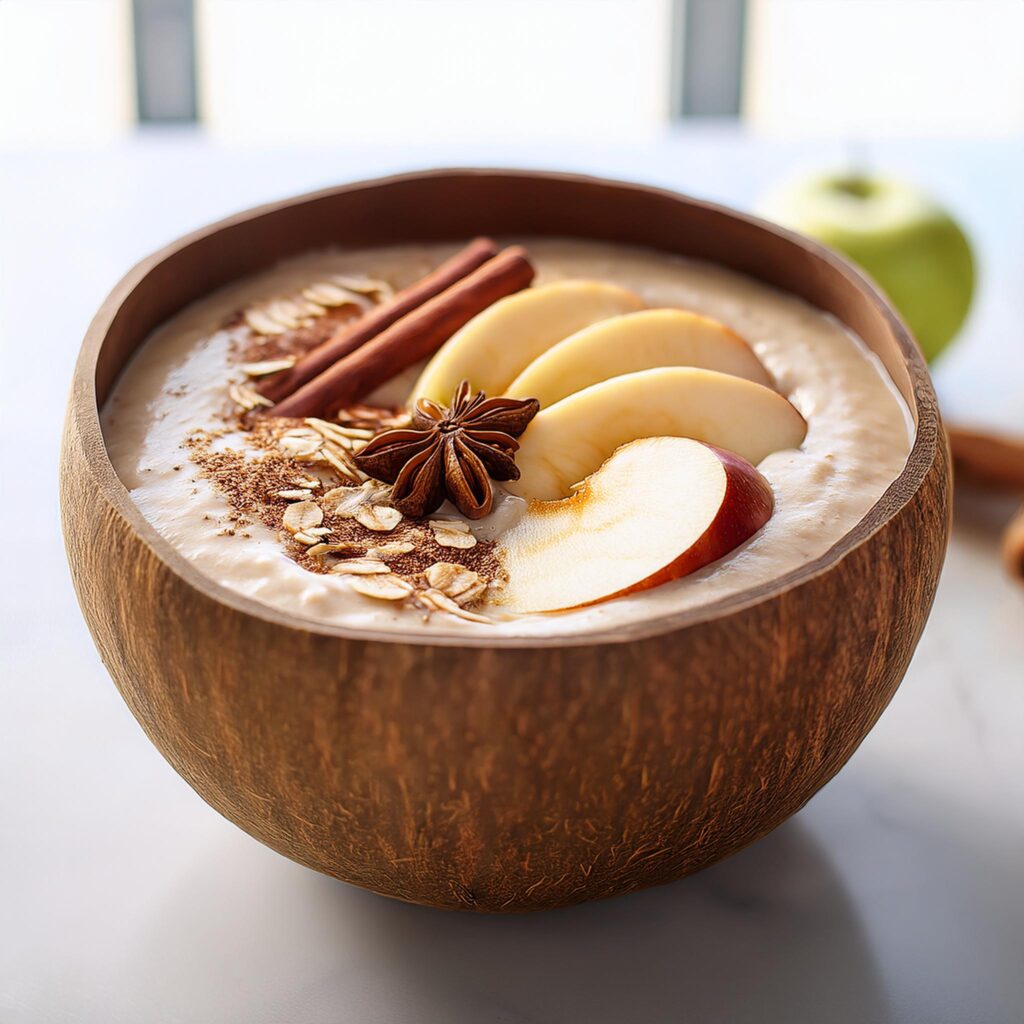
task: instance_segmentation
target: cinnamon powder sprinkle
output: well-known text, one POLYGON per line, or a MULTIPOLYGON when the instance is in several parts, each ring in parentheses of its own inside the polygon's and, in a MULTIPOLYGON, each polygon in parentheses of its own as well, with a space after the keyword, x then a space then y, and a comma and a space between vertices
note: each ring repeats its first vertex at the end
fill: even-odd
POLYGON ((391 297, 393 290, 389 283, 368 278, 336 276, 317 282, 313 282, 299 293, 267 300, 238 311, 224 326, 233 333, 231 356, 233 360, 248 364, 270 362, 288 358, 299 358, 328 339, 344 324, 363 315, 367 310, 391 297))
POLYGON ((347 306, 327 310, 323 315, 276 335, 262 335, 248 329, 242 312, 238 313, 225 327, 229 329, 238 329, 230 347, 230 360, 248 364, 272 361, 293 357, 298 358, 328 339, 343 325, 363 313, 358 307, 347 306))
POLYGON ((439 545, 428 523, 403 518, 395 529, 385 532, 366 528, 357 519, 334 514, 326 502, 321 527, 331 532, 316 538, 318 545, 304 544, 284 527, 284 514, 293 501, 281 496, 314 479, 321 481, 309 501, 337 487, 349 487, 354 493, 359 487, 340 478, 327 464, 295 460, 280 450, 276 441, 285 431, 303 426, 302 420, 281 419, 272 421, 258 421, 245 431, 248 450, 213 447, 216 440, 226 431, 196 431, 183 444, 200 476, 212 482, 232 510, 224 533, 244 524, 259 522, 277 534, 286 553, 303 568, 316 574, 328 574, 339 559, 365 556, 370 551, 382 549, 381 555, 394 574, 404 578, 418 577, 437 563, 455 563, 473 571, 488 580, 503 580, 504 571, 495 551, 496 543, 481 541, 471 548, 459 549, 439 545))

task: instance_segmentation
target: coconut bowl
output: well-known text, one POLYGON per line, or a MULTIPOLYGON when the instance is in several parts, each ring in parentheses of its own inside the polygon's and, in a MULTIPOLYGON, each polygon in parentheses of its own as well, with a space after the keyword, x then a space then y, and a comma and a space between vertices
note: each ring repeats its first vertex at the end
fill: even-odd
POLYGON ((658 189, 562 174, 446 169, 349 185, 257 208, 191 234, 141 262, 115 287, 88 329, 75 373, 60 462, 63 528, 77 596, 104 662, 140 725, 167 760, 211 806, 261 842, 304 865, 387 896, 442 907, 485 911, 536 910, 601 898, 668 881, 701 869, 768 833, 801 807, 843 766, 878 718, 903 677, 930 610, 949 533, 950 473, 947 445, 924 360, 896 314, 874 285, 833 252, 748 216, 658 189), (860 523, 824 555, 782 578, 713 604, 648 621, 639 629, 567 640, 441 639, 424 632, 398 639, 317 624, 262 606, 204 577, 146 522, 116 475, 105 450, 98 413, 119 373, 153 327, 210 290, 307 248, 467 238, 478 234, 568 236, 634 244, 715 262, 800 296, 850 326, 879 357, 912 411, 917 433, 906 467, 860 523))

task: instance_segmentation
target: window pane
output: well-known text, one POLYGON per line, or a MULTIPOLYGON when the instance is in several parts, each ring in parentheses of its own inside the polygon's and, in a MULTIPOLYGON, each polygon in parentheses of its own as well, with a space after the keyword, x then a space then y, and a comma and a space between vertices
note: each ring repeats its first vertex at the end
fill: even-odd
POLYGON ((756 128, 779 135, 810 134, 884 136, 1009 136, 1024 129, 1024 3, 1015 0, 769 0, 750 0, 744 113, 756 128))
POLYGON ((671 0, 338 0, 197 0, 201 115, 212 132, 222 137, 263 142, 292 141, 356 142, 399 145, 405 142, 547 138, 611 141, 648 136, 661 131, 668 121, 671 0))
POLYGON ((134 82, 132 65, 130 0, 3 0, 0 4, 0 146, 88 144, 119 136, 132 126, 134 117, 134 82))

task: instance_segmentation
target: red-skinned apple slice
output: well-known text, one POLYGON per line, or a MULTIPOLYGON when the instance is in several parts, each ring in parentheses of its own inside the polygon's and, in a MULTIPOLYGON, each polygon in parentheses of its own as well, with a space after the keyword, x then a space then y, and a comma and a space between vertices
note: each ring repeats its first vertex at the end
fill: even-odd
POLYGON ((725 556, 756 533, 771 517, 774 499, 769 484, 751 464, 737 455, 688 438, 650 437, 623 445, 567 499, 532 502, 521 520, 503 537, 501 553, 509 578, 502 601, 511 610, 521 613, 555 612, 583 607, 651 588, 689 574, 725 556))

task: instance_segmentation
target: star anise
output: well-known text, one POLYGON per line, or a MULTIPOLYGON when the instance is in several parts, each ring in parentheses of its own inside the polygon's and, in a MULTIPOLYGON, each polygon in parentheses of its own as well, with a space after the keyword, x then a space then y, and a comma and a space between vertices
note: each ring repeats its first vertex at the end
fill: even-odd
POLYGON ((470 520, 488 515, 494 502, 491 480, 512 480, 520 478, 514 458, 520 436, 540 407, 536 399, 487 398, 482 391, 472 395, 469 381, 462 381, 447 408, 429 399, 419 399, 414 407, 410 429, 391 429, 374 437, 355 457, 360 470, 375 478, 392 484, 392 504, 407 516, 420 517, 436 510, 447 497, 470 520))

